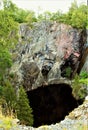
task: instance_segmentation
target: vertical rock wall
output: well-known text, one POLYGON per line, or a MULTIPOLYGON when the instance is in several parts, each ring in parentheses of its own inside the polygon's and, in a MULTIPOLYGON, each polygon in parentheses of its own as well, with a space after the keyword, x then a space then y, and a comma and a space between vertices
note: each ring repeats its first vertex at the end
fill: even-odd
POLYGON ((45 85, 56 83, 65 83, 74 76, 79 66, 80 60, 82 56, 82 52, 86 41, 86 31, 84 30, 79 30, 68 25, 58 23, 54 22, 43 21, 43 22, 36 23, 34 24, 32 29, 26 24, 21 24, 20 27, 19 32, 20 36, 19 43, 13 53, 13 57, 14 65, 12 66, 11 73, 14 73, 14 82, 17 86, 22 85, 28 90, 34 89, 40 86, 45 85))

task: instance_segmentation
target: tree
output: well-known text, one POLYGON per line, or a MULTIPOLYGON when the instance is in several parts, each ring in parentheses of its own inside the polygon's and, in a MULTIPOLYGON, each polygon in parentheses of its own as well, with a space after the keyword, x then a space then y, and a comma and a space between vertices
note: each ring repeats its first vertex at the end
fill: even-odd
POLYGON ((4 48, 2 49, 7 48, 10 50, 14 45, 15 47, 15 43, 17 43, 18 37, 18 32, 17 34, 18 28, 17 30, 18 24, 7 14, 9 13, 5 11, 7 10, 0 10, 0 46, 1 46, 4 48))
POLYGON ((29 105, 29 101, 26 94, 25 89, 24 91, 23 87, 20 87, 19 94, 18 102, 17 105, 18 103, 17 108, 17 116, 18 118, 21 122, 22 123, 26 125, 28 125, 32 126, 33 124, 33 119, 32 110, 30 106, 29 105))
POLYGON ((88 13, 87 15, 88 9, 88 7, 85 5, 81 5, 79 8, 73 11, 71 19, 71 24, 73 27, 82 28, 86 28, 87 24, 87 17, 88 13))
POLYGON ((37 20, 35 16, 35 13, 32 11, 26 10, 19 8, 13 3, 12 2, 11 0, 3 0, 4 8, 5 11, 8 12, 8 16, 10 16, 15 22, 22 23, 27 22, 31 22, 31 23, 36 21, 37 20))
POLYGON ((3 114, 5 115, 9 115, 10 116, 15 112, 16 104, 17 104, 16 95, 15 91, 11 84, 7 79, 5 82, 5 86, 1 87, 2 89, 2 94, 1 92, 2 96, 1 94, 2 98, 2 102, 3 101, 2 103, 3 109, 3 114))
POLYGON ((11 67, 12 63, 12 59, 11 54, 10 52, 13 47, 15 47, 15 43, 16 44, 18 39, 18 35, 17 30, 18 32, 17 26, 18 28, 18 23, 14 21, 12 17, 11 18, 8 12, 10 11, 7 11, 7 8, 9 4, 5 3, 3 4, 5 4, 3 9, 1 10, 0 11, 0 85, 2 85, 2 82, 4 78, 5 80, 5 76, 6 74, 8 69, 11 67))
POLYGON ((60 22, 61 18, 63 14, 59 11, 56 11, 58 12, 52 13, 50 20, 60 22))
POLYGON ((78 6, 76 1, 75 1, 71 4, 71 8, 70 6, 68 13, 67 12, 66 23, 69 24, 74 27, 79 28, 84 28, 82 29, 86 28, 88 23, 87 22, 88 8, 88 6, 83 4, 79 6, 78 6))
MULTIPOLYGON (((73 26, 71 27, 86 29, 84 28, 88 28, 88 15, 87 17, 88 13, 88 6, 83 4, 79 6, 78 6, 76 1, 74 1, 71 5, 71 7, 70 7, 68 12, 63 14, 64 13, 59 12, 59 11, 55 13, 52 13, 50 17, 51 20, 54 20, 58 22, 67 24, 73 26)), ((42 14, 41 16, 43 16, 42 14)))
POLYGON ((2 50, 4 49, 1 47, 0 48, 0 83, 2 84, 3 79, 4 81, 5 72, 11 67, 12 63, 11 55, 8 51, 7 49, 2 50), (8 69, 7 70, 7 68, 8 68, 8 69))

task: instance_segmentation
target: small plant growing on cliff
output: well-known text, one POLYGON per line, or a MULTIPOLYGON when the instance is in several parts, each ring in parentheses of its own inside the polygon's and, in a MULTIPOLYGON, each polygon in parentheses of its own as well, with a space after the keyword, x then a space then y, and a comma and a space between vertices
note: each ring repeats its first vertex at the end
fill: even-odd
POLYGON ((66 67, 65 76, 65 77, 70 78, 71 72, 71 68, 69 66, 67 69, 66 67))
POLYGON ((19 95, 18 101, 17 105, 18 103, 17 108, 17 116, 21 123, 23 124, 32 126, 33 124, 33 119, 32 110, 30 106, 29 107, 29 102, 25 91, 22 86, 21 88, 20 86, 19 95))
POLYGON ((80 78, 79 82, 86 85, 87 87, 88 83, 88 73, 86 71, 82 71, 80 74, 80 78))
POLYGON ((76 96, 76 100, 77 99, 81 98, 82 100, 85 96, 86 92, 84 88, 83 87, 82 83, 80 82, 80 78, 76 73, 76 75, 72 84, 73 90, 73 92, 72 92, 75 98, 76 96))

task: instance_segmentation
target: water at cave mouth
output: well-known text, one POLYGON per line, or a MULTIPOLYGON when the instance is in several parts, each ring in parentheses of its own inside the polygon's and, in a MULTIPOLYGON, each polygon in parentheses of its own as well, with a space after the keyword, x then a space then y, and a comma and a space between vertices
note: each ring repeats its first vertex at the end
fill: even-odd
POLYGON ((59 122, 64 119, 66 115, 68 115, 70 111, 71 111, 78 106, 77 104, 77 100, 73 97, 72 92, 72 87, 71 89, 70 85, 66 84, 50 84, 52 85, 38 87, 37 89, 30 91, 27 92, 28 98, 30 102, 30 105, 33 110, 34 120, 34 125, 32 126, 37 127, 43 125, 44 125, 48 124, 46 125, 54 124, 58 122, 59 122))

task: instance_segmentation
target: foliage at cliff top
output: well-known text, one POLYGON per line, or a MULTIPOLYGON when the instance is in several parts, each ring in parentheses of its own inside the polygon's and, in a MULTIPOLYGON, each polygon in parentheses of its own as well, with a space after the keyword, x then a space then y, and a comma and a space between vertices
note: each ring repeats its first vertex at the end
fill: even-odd
POLYGON ((47 20, 57 21, 58 22, 67 24, 72 26, 76 28, 84 28, 82 29, 87 28, 88 28, 88 6, 83 4, 82 4, 79 6, 78 6, 76 1, 73 1, 75 2, 71 4, 71 7, 70 7, 68 12, 63 14, 62 12, 58 11, 56 13, 52 13, 47 11, 44 13, 39 15, 38 18, 39 21, 42 20, 46 19, 47 20))
POLYGON ((84 4, 82 4, 78 6, 76 0, 71 4, 71 7, 70 7, 68 12, 67 13, 63 13, 58 10, 56 13, 52 13, 48 11, 47 11, 42 14, 38 14, 38 17, 36 17, 35 12, 28 10, 24 10, 20 8, 18 8, 14 3, 13 4, 11 0, 3 0, 4 6, 4 11, 6 11, 9 17, 13 19, 13 21, 17 22, 18 23, 22 23, 26 22, 31 23, 44 20, 48 20, 60 22, 71 25, 72 26, 78 28, 88 28, 88 6, 84 4))

